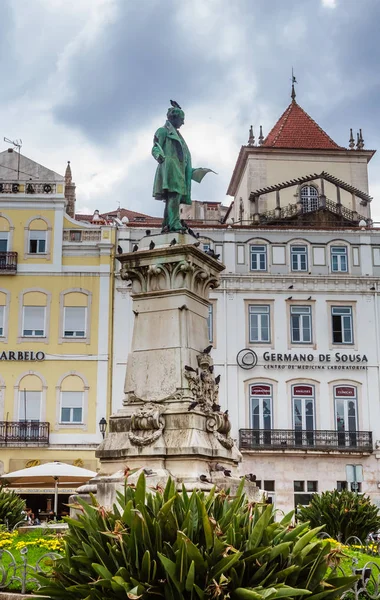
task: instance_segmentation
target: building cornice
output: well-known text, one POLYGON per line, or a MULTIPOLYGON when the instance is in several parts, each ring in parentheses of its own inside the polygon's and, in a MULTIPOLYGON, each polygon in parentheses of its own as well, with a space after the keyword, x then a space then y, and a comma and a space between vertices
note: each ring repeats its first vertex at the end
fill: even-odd
POLYGON ((332 157, 342 157, 346 159, 356 161, 360 158, 365 157, 367 164, 375 154, 376 150, 361 150, 335 149, 328 150, 316 149, 303 149, 273 148, 260 146, 256 147, 242 146, 238 156, 226 194, 235 197, 237 188, 240 181, 249 156, 260 157, 260 159, 275 158, 283 156, 306 156, 310 157, 321 156, 331 160, 332 157))
POLYGON ((323 275, 319 276, 312 275, 304 276, 296 276, 293 274, 284 275, 284 274, 275 275, 271 274, 265 275, 239 274, 225 274, 221 273, 221 285, 218 292, 225 290, 232 292, 246 293, 252 291, 259 291, 276 293, 283 292, 290 296, 295 300, 300 300, 304 298, 298 298, 298 294, 310 294, 323 292, 344 294, 348 293, 351 295, 354 293, 375 296, 379 288, 380 291, 380 277, 348 276, 323 275), (370 287, 375 287, 375 290, 371 290, 370 287), (288 288, 292 285, 291 289, 288 288))

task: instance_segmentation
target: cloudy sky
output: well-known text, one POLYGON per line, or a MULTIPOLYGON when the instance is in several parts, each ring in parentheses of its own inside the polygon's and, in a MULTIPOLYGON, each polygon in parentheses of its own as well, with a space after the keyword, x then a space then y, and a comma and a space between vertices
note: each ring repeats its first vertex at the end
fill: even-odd
MULTIPOLYGON (((0 58, 1 80, 0 111, 0 137, 23 139, 23 154, 63 174, 68 159, 77 185, 78 209, 83 212, 114 210, 119 205, 151 214, 161 214, 162 205, 151 198, 155 164, 150 154, 153 133, 164 121, 170 97, 176 99, 186 111, 186 122, 182 131, 191 150, 194 164, 213 168, 219 176, 208 175, 200 186, 194 184, 193 198, 230 203, 226 190, 240 146, 247 142, 249 125, 253 124, 256 131, 261 123, 266 134, 290 101, 291 69, 293 65, 298 82, 297 101, 341 145, 348 145, 349 129, 362 127, 366 148, 380 148, 380 90, 378 28, 380 16, 380 1, 374 0, 0 0, 0 58)), ((370 162, 371 193, 374 197, 373 214, 380 222, 380 154, 370 162)))

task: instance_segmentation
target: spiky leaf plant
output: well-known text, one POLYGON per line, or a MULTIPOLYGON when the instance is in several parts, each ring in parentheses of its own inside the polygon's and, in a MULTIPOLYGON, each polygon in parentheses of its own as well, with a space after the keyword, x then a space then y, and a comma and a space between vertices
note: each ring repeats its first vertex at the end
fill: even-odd
POLYGON ((299 507, 298 518, 302 521, 309 521, 312 527, 317 525, 324 524, 324 530, 333 538, 344 542, 354 535, 364 542, 369 533, 380 529, 380 517, 379 512, 376 506, 372 504, 369 497, 346 490, 340 492, 336 491, 327 491, 320 494, 314 494, 309 506, 299 507))
POLYGON ((23 519, 23 511, 25 511, 25 501, 13 491, 7 491, 0 485, 0 524, 5 526, 10 529, 23 519))
POLYGON ((311 530, 306 523, 291 528, 292 512, 280 522, 275 522, 273 506, 249 504, 243 492, 243 481, 235 497, 213 490, 207 495, 202 492, 177 492, 173 481, 169 481, 165 490, 147 494, 145 478, 142 473, 135 488, 126 485, 124 493, 118 496, 118 505, 108 512, 93 500, 92 506, 80 500, 82 513, 77 520, 67 519, 69 531, 65 538, 66 548, 65 556, 57 562, 52 579, 39 578, 43 585, 39 593, 55 600, 106 600, 129 599, 201 600, 230 598, 237 600, 269 600, 290 597, 307 597, 312 600, 331 599, 339 596, 353 585, 357 578, 332 576, 328 566, 330 549, 329 543, 319 541, 314 537, 320 528, 311 530))

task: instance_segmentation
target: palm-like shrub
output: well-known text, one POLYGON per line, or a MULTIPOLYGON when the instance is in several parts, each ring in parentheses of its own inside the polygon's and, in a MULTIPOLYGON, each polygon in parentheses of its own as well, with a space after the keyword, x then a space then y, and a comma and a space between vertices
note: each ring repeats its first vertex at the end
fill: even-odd
POLYGON ((181 493, 177 492, 173 481, 169 481, 165 489, 151 494, 146 493, 145 478, 141 475, 135 488, 126 486, 123 494, 119 494, 118 505, 108 512, 93 500, 92 506, 80 500, 81 511, 78 520, 67 518, 69 532, 65 537, 66 549, 65 556, 55 564, 54 573, 51 579, 39 578, 43 586, 38 592, 55 600, 108 600, 127 599, 204 600, 210 599, 265 600, 306 595, 313 600, 337 598, 344 590, 349 589, 358 578, 332 576, 329 567, 330 545, 314 538, 320 528, 310 530, 307 524, 290 527, 292 512, 280 522, 275 522, 273 506, 248 504, 243 491, 243 481, 235 498, 214 490, 207 494, 195 491, 190 495, 183 489, 181 493))
POLYGON ((10 529, 15 525, 22 520, 23 516, 23 511, 25 511, 25 501, 13 491, 7 491, 0 486, 0 524, 5 526, 10 529))
POLYGON ((333 538, 344 542, 354 535, 364 542, 369 533, 380 529, 380 516, 377 507, 371 503, 369 497, 346 490, 340 492, 336 491, 327 491, 320 494, 314 494, 309 505, 304 507, 300 507, 298 515, 300 521, 308 521, 312 527, 319 525, 324 524, 323 530, 327 532, 333 538))

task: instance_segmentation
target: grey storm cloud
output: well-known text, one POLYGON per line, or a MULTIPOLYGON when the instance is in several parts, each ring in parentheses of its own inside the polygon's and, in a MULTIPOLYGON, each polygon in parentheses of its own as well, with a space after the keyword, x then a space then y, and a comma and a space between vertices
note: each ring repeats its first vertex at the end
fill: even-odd
MULTIPOLYGON (((253 123, 256 136, 261 123, 266 135, 290 102, 291 68, 295 69, 297 101, 340 145, 347 145, 350 127, 363 130, 367 148, 380 146, 379 72, 380 52, 377 29, 380 18, 380 2, 376 0, 229 0, 77 0, 71 4, 64 0, 1 0, 0 5, 0 74, 2 85, 0 101, 0 135, 23 137, 27 155, 60 172, 67 159, 71 157, 74 176, 78 185, 78 205, 85 204, 89 210, 113 208, 119 203, 141 211, 159 213, 163 206, 150 198, 155 165, 150 155, 150 146, 155 127, 163 124, 170 97, 177 100, 187 112, 184 133, 195 160, 213 168, 220 175, 206 178, 200 187, 194 185, 193 196, 198 199, 229 201, 224 194, 241 144, 247 143, 249 125, 253 123)), ((376 155, 370 164, 371 185, 380 193, 379 160, 376 155)))
POLYGON ((68 83, 73 95, 70 101, 55 108, 55 116, 64 123, 82 128, 88 135, 99 140, 107 138, 122 127, 134 129, 159 107, 163 109, 169 106, 169 98, 173 97, 183 104, 203 93, 208 86, 208 74, 217 68, 207 56, 201 56, 191 39, 182 37, 176 21, 178 3, 168 0, 163 3, 147 0, 142 3, 119 1, 117 19, 106 25, 99 38, 84 52, 78 53, 70 69, 68 83))

